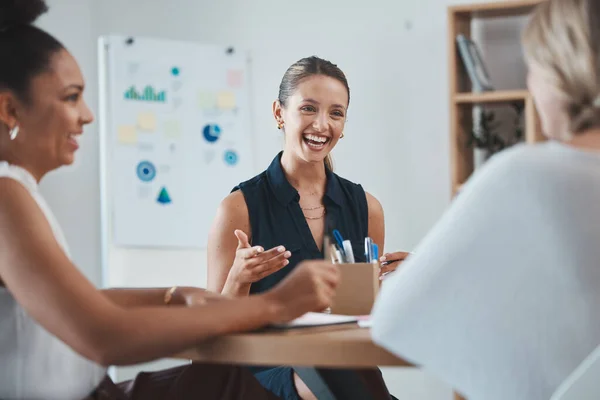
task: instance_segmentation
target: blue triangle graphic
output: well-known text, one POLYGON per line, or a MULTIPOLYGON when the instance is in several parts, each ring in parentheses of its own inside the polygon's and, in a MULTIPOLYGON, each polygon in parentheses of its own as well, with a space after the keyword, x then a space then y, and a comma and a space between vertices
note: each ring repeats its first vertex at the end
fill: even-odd
POLYGON ((158 197, 157 200, 158 203, 163 204, 167 204, 171 203, 171 199, 165 187, 162 187, 158 197))

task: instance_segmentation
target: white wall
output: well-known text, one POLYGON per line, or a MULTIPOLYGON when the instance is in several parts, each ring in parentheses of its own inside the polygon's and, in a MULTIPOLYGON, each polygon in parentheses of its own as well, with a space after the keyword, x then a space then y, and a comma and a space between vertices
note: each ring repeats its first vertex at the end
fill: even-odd
POLYGON ((445 1, 396 2, 380 0, 354 7, 346 1, 326 2, 311 0, 300 3, 262 0, 205 2, 173 0, 167 10, 165 1, 131 0, 125 3, 118 0, 106 0, 96 3, 94 13, 98 34, 113 33, 156 36, 209 43, 230 44, 249 49, 253 56, 254 114, 254 130, 260 143, 257 159, 260 168, 265 168, 282 145, 271 114, 271 104, 277 93, 278 84, 285 70, 291 63, 304 56, 317 54, 338 63, 348 76, 352 93, 346 136, 334 153, 338 171, 343 175, 362 184, 383 202, 389 223, 387 248, 412 248, 441 213, 449 201, 447 119, 447 83, 445 24, 445 1), (407 29, 405 21, 411 21, 412 27, 407 29))
MULTIPOLYGON (((447 68, 446 7, 456 0, 421 0, 417 1, 375 0, 368 2, 332 0, 307 0, 300 2, 265 0, 230 0, 208 1, 186 0, 48 0, 52 12, 39 23, 63 41, 79 60, 88 82, 86 98, 97 112, 96 40, 99 35, 110 33, 159 37, 238 46, 250 50, 253 58, 253 127, 258 145, 256 172, 265 168, 282 144, 271 115, 271 102, 276 97, 279 80, 287 67, 301 57, 316 54, 337 63, 347 74, 351 88, 351 102, 346 135, 334 153, 337 170, 343 176, 360 183, 382 201, 386 213, 387 249, 412 249, 439 217, 449 203, 448 85, 447 68)), ((88 127, 75 167, 50 175, 42 187, 65 230, 76 262, 94 282, 100 283, 99 181, 97 124, 88 127)), ((491 74, 500 87, 522 86, 524 73, 503 75, 517 48, 505 43, 515 41, 515 25, 495 22, 480 28, 479 33, 494 46, 491 74)), ((386 380, 395 395, 402 398, 427 399, 451 399, 450 388, 417 370, 385 370, 386 380)), ((205 278, 205 256, 203 252, 176 254, 189 267, 181 276, 197 275, 202 283, 205 278)), ((119 260, 136 263, 139 272, 159 254, 130 252, 115 255, 119 260)), ((155 278, 141 275, 148 282, 155 278)))
MULTIPOLYGON (((100 224, 98 146, 97 125, 94 121, 85 131, 81 141, 81 149, 78 151, 74 165, 49 174, 41 183, 41 190, 62 225, 75 261, 88 278, 98 285, 101 277, 100 260, 100 224)), ((92 27, 92 0, 48 0, 50 11, 39 20, 39 26, 56 36, 72 53, 78 61, 87 81, 87 86, 84 97, 93 111, 97 110, 96 67, 96 50, 92 27)))

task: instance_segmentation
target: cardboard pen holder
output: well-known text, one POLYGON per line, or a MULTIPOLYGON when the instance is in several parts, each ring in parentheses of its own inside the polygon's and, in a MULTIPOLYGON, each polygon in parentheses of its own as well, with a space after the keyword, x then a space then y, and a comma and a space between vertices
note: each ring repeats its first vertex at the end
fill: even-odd
POLYGON ((344 264, 336 264, 340 270, 340 281, 331 308, 332 314, 351 315, 366 315, 370 314, 380 287, 379 278, 379 264, 363 263, 346 263, 344 264))

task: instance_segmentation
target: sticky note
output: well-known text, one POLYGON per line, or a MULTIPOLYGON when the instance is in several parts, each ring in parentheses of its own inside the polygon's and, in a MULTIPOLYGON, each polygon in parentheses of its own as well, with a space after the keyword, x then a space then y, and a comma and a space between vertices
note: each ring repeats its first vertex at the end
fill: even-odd
POLYGON ((124 125, 118 127, 117 135, 117 139, 119 143, 124 144, 137 144, 137 132, 135 126, 124 125))
POLYGON ((216 108, 217 102, 216 94, 214 92, 204 91, 200 91, 198 94, 198 107, 203 110, 216 108))
POLYGON ((164 134, 166 137, 175 138, 180 137, 181 133, 181 125, 179 121, 175 120, 169 120, 171 121, 166 121, 164 124, 164 134))
POLYGON ((235 93, 226 91, 225 91, 218 93, 217 102, 217 107, 220 109, 232 109, 236 107, 236 102, 235 93))
POLYGON ((243 71, 241 70, 229 70, 227 73, 227 83, 230 88, 240 88, 243 84, 243 71))
POLYGON ((137 123, 139 128, 145 131, 149 131, 151 132, 156 130, 156 117, 154 113, 146 112, 138 114, 138 121, 137 123))

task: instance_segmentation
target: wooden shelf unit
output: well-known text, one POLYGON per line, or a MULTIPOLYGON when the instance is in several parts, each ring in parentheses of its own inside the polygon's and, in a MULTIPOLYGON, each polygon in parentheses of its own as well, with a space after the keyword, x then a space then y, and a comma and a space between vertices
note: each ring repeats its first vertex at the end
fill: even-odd
POLYGON ((536 6, 544 0, 523 0, 519 1, 500 1, 485 3, 449 6, 449 12, 460 17, 492 18, 501 17, 506 17, 528 15, 532 10, 536 6))
POLYGON ((499 103, 519 101, 524 102, 529 96, 529 92, 526 90, 511 90, 509 91, 493 91, 477 93, 473 93, 469 92, 465 93, 458 93, 454 95, 454 104, 484 104, 499 103))
POLYGON ((478 93, 472 93, 470 79, 462 63, 456 44, 456 38, 459 33, 471 38, 471 22, 477 18, 488 18, 520 16, 529 14, 534 8, 544 0, 527 0, 515 1, 511 0, 478 4, 457 5, 448 7, 448 52, 450 106, 450 123, 451 179, 452 195, 454 196, 472 173, 474 169, 473 160, 473 149, 467 146, 468 134, 473 129, 472 112, 474 105, 495 104, 508 104, 516 102, 524 103, 525 139, 527 143, 536 143, 544 140, 541 131, 538 117, 532 97, 527 90, 502 90, 478 93))

